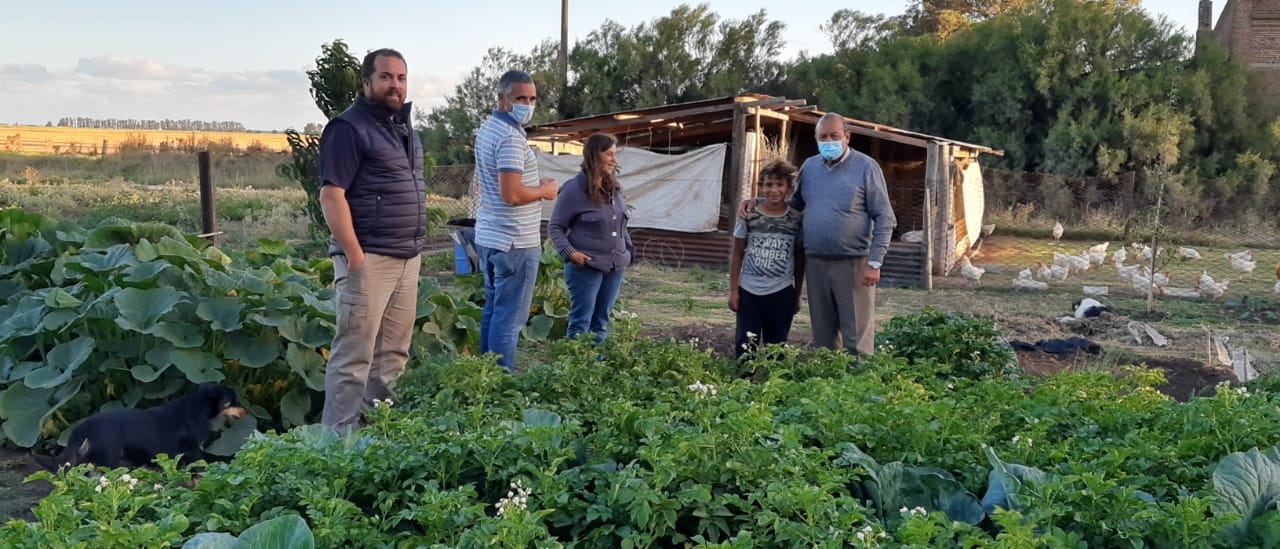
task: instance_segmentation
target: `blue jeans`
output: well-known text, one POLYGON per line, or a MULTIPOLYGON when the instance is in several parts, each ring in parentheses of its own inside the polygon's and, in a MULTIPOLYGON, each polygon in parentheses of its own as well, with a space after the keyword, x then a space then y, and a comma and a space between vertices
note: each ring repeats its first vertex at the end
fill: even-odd
POLYGON ((482 312, 480 339, 481 354, 493 352, 499 355, 498 363, 509 371, 513 370, 516 351, 521 332, 528 321, 541 255, 541 248, 522 248, 501 251, 477 245, 483 275, 485 302, 482 312))
POLYGON ((619 270, 605 272, 587 267, 578 267, 571 263, 566 263, 564 270, 571 303, 566 337, 572 338, 581 333, 589 332, 594 334, 598 343, 607 337, 610 315, 619 292, 623 278, 623 271, 619 270))

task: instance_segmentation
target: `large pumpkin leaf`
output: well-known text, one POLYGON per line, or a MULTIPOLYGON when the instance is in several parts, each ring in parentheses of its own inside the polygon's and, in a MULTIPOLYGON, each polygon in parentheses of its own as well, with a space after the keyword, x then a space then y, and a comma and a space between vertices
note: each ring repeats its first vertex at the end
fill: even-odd
POLYGON ((550 338, 555 321, 551 316, 540 314, 530 319, 529 323, 524 331, 524 335, 529 339, 535 341, 544 341, 550 338))
POLYGON ((295 343, 290 343, 286 352, 286 360, 294 372, 306 382, 307 386, 313 390, 324 391, 324 381, 326 364, 324 358, 317 352, 300 346, 295 343))
POLYGON ((82 382, 78 380, 58 388, 31 388, 22 383, 13 383, 0 396, 0 418, 4 418, 3 431, 10 440, 22 447, 31 447, 37 442, 43 422, 58 409, 78 393, 82 382))
POLYGON ((167 286, 153 289, 123 288, 114 296, 114 302, 119 312, 116 322, 120 327, 144 333, 148 333, 164 314, 168 312, 183 299, 184 294, 171 287, 167 286))
MULTIPOLYGON (((128 244, 117 244, 108 248, 102 253, 86 253, 80 256, 79 265, 86 269, 98 273, 117 270, 137 264, 137 260, 128 244)), ((68 264, 69 268, 75 264, 68 264)))
POLYGON ((201 347, 205 341, 205 334, 203 329, 195 325, 183 322, 167 322, 163 321, 158 323, 145 333, 153 335, 171 343, 176 347, 183 348, 201 347))
POLYGON ((143 283, 150 282, 157 278, 171 264, 161 261, 146 261, 133 266, 123 271, 124 275, 121 280, 127 283, 143 283))
POLYGON ((227 334, 226 339, 227 345, 224 351, 224 358, 237 361, 242 365, 254 368, 259 368, 267 366, 281 357, 281 343, 279 339, 270 335, 254 336, 238 331, 227 334))
POLYGON ((281 401, 280 406, 281 414, 286 428, 306 424, 306 414, 310 411, 312 404, 311 392, 307 387, 300 385, 294 385, 281 401))
POLYGON ((222 430, 217 438, 204 448, 210 454, 225 456, 234 455, 250 437, 257 433, 257 417, 252 414, 248 414, 242 418, 232 421, 226 429, 222 430))
POLYGON ((171 356, 174 365, 186 374, 188 380, 193 383, 217 382, 226 378, 222 370, 222 361, 216 356, 208 352, 199 349, 179 348, 172 351, 171 356))
POLYGON ((72 375, 76 369, 86 361, 94 349, 95 343, 94 337, 80 336, 76 339, 58 344, 48 353, 46 365, 31 372, 25 377, 24 382, 28 387, 36 389, 49 388, 54 388, 66 382, 72 375))
POLYGON ((61 287, 54 287, 46 294, 45 301, 45 306, 50 308, 59 309, 77 309, 82 305, 82 301, 61 287))
POLYGON ((202 301, 196 309, 196 313, 199 318, 209 322, 212 329, 220 331, 229 332, 237 330, 242 326, 241 315, 243 305, 237 297, 214 297, 202 301))

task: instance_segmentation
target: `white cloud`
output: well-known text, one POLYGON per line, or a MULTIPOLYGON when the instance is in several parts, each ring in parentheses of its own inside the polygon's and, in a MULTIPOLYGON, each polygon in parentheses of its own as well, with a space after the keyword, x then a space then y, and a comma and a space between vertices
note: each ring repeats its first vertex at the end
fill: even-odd
POLYGON ((92 77, 125 80, 142 80, 181 81, 189 79, 193 76, 192 71, 175 65, 166 65, 150 60, 122 58, 111 56, 100 56, 89 58, 81 58, 76 65, 76 72, 92 77))

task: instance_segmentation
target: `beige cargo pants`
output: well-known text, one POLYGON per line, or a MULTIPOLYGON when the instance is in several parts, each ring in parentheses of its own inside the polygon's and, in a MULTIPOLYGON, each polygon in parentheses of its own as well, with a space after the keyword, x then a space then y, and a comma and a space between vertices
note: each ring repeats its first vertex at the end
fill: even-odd
POLYGON ((376 399, 392 399, 396 382, 404 371, 408 360, 415 319, 421 258, 417 256, 407 259, 366 253, 365 263, 353 271, 348 271, 346 256, 333 256, 337 299, 336 331, 325 373, 325 398, 321 423, 340 431, 345 431, 358 424, 362 411, 376 399))

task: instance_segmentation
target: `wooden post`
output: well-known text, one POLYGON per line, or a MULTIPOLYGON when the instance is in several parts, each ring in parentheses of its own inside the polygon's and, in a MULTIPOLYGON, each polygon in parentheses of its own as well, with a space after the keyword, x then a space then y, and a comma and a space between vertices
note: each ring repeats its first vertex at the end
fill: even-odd
MULTIPOLYGON (((730 233, 735 222, 740 202, 746 198, 743 194, 742 182, 744 151, 746 135, 746 114, 740 104, 735 101, 733 108, 732 128, 728 180, 733 189, 731 202, 728 206, 729 224, 730 233)), ((729 238, 730 245, 726 251, 727 264, 731 264, 732 258, 732 239, 729 238)))
POLYGON ((925 290, 933 290, 932 272, 933 254, 932 222, 931 217, 933 213, 931 206, 931 199, 930 186, 932 182, 927 175, 923 187, 924 191, 923 206, 923 226, 924 236, 923 243, 925 248, 924 252, 925 258, 922 274, 925 290))
POLYGON ((206 150, 198 152, 199 181, 202 227, 202 235, 209 239, 211 244, 216 244, 215 189, 212 178, 211 161, 210 152, 206 150))
POLYGON ((563 106, 564 96, 567 90, 568 56, 568 0, 562 0, 561 28, 561 32, 559 58, 561 77, 560 101, 563 106))
POLYGON ((759 193, 756 175, 762 167, 762 157, 764 153, 764 146, 767 142, 762 131, 761 122, 761 118, 758 107, 754 116, 754 131, 752 161, 751 165, 750 172, 744 175, 750 182, 751 196, 757 196, 759 193))

